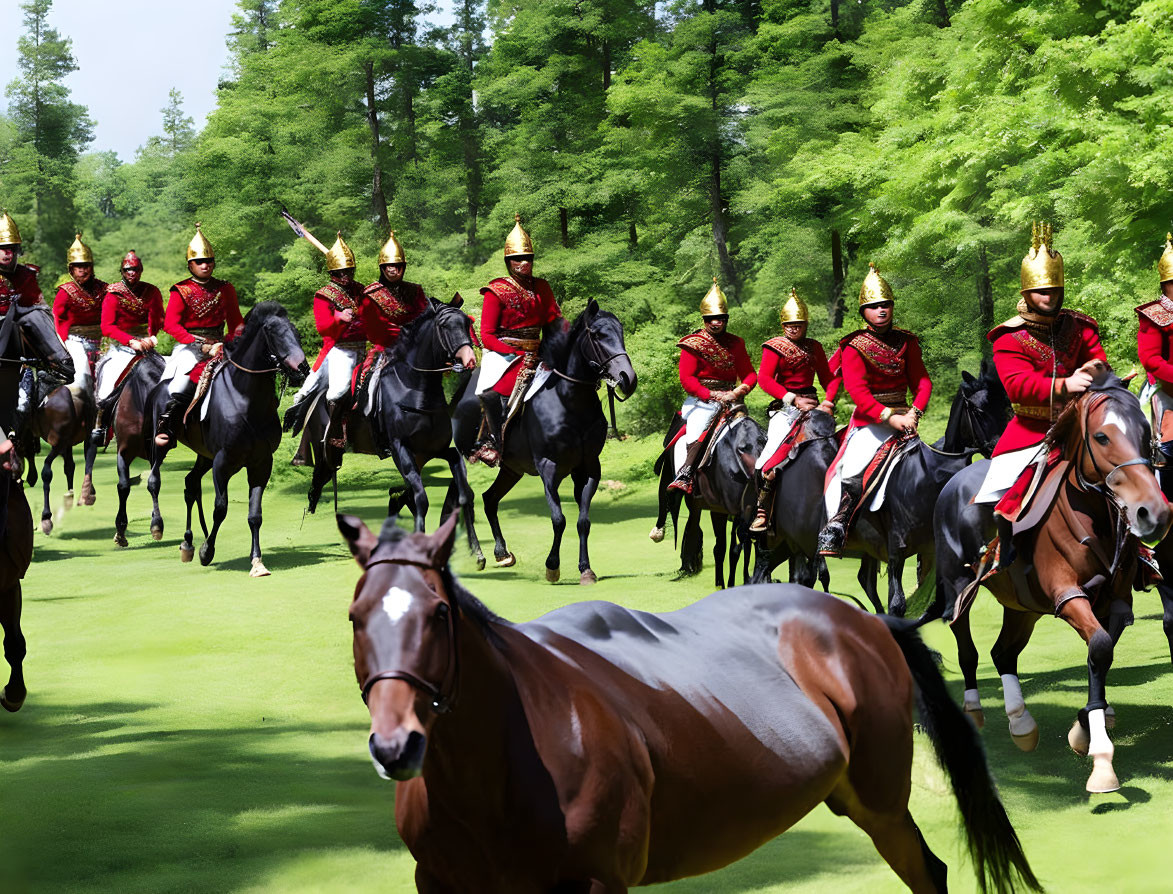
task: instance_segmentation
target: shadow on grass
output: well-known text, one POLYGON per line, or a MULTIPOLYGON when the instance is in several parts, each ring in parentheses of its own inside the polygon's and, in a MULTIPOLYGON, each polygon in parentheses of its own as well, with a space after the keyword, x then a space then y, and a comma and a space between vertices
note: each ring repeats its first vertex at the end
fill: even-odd
POLYGON ((0 813, 0 890, 49 890, 91 885, 104 890, 236 890, 264 880, 305 853, 362 848, 386 852, 403 847, 393 829, 393 787, 379 781, 362 754, 363 730, 355 731, 354 755, 332 758, 315 753, 306 743, 340 730, 321 723, 272 721, 210 729, 157 729, 146 725, 155 705, 103 702, 65 706, 31 702, 21 714, 0 718, 0 732, 5 758, 0 770, 6 809, 0 813))

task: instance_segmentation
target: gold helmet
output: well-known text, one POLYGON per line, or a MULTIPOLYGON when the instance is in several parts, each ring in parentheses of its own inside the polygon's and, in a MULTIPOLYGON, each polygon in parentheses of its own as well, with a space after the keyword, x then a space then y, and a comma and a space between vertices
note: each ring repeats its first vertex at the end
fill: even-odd
MULTIPOLYGON (((1173 280, 1173 234, 1167 234, 1164 250, 1158 261, 1158 267, 1159 281, 1162 283, 1169 280, 1173 280)), ((4 223, 0 220, 0 227, 4 223)))
POLYGON ((1063 257, 1052 249, 1052 239, 1053 233, 1051 224, 1035 221, 1032 225, 1032 241, 1031 248, 1023 259, 1021 267, 1021 292, 1053 288, 1060 288, 1064 286, 1063 257))
POLYGON ((521 218, 519 214, 515 214, 515 225, 506 240, 504 250, 504 257, 508 259, 514 257, 534 255, 534 247, 530 236, 521 225, 521 218))
POLYGON ((335 242, 325 257, 328 271, 333 272, 344 269, 356 268, 356 262, 355 255, 342 238, 339 230, 335 242))
POLYGON ((196 232, 189 244, 187 248, 186 255, 187 261, 199 260, 214 259, 214 252, 210 244, 201 232, 201 224, 197 221, 196 228, 196 232))
POLYGON ((5 210, 0 217, 0 245, 21 245, 21 238, 18 229, 15 223, 5 210))
POLYGON ((80 233, 77 233, 74 241, 69 248, 67 254, 67 265, 88 264, 92 265, 94 261, 90 248, 81 241, 80 233))
POLYGON ((809 322, 809 311, 806 305, 798 295, 793 286, 790 293, 781 310, 780 319, 783 325, 791 323, 809 322))
POLYGON ((728 314, 726 297, 718 285, 714 276, 713 284, 700 303, 700 312, 703 317, 716 316, 723 316, 728 314))
POLYGON ((378 261, 379 266, 386 264, 406 264, 404 251, 401 245, 395 236, 394 231, 391 231, 389 237, 379 252, 378 261))
POLYGON ((869 271, 862 285, 859 297, 859 308, 881 303, 895 301, 892 289, 888 282, 879 274, 874 263, 869 263, 869 271))

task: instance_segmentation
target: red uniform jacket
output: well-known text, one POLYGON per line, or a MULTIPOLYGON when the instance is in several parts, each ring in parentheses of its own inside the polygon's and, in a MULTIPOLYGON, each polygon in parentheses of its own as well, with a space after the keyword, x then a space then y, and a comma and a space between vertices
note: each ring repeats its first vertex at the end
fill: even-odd
POLYGON ((164 330, 181 344, 192 344, 198 338, 190 332, 190 328, 219 329, 227 341, 232 341, 244 327, 236 292, 231 283, 213 279, 202 285, 191 277, 171 287, 164 320, 164 330))
POLYGON ((796 342, 784 336, 779 336, 764 343, 757 382, 767 394, 779 400, 783 400, 790 391, 803 396, 817 397, 817 393, 813 387, 816 376, 824 389, 827 400, 834 401, 840 384, 838 377, 832 375, 823 347, 817 340, 803 337, 796 342))
POLYGON ((483 299, 481 323, 481 338, 484 348, 498 353, 518 355, 519 361, 512 364, 493 389, 504 396, 510 396, 521 367, 520 360, 525 351, 502 341, 501 336, 507 336, 510 330, 545 326, 563 316, 547 280, 533 278, 533 290, 527 289, 511 277, 494 279, 487 287, 480 289, 483 299))
POLYGON ((1139 327, 1137 339, 1139 358, 1151 381, 1157 382, 1166 393, 1173 394, 1173 314, 1173 301, 1163 296, 1157 300, 1138 307, 1139 327))
POLYGON ((33 265, 18 265, 9 273, 0 270, 0 313, 7 313, 11 301, 14 297, 20 306, 32 306, 42 301, 42 294, 37 279, 39 268, 33 265))
POLYGON ((366 336, 359 303, 362 293, 362 286, 352 282, 348 288, 331 282, 315 293, 313 301, 313 313, 316 328, 323 338, 323 345, 313 365, 314 371, 320 367, 329 351, 337 344, 344 343, 359 345, 365 348, 366 336), (352 311, 353 317, 348 323, 341 316, 346 309, 352 311))
MULTIPOLYGON (((57 332, 63 341, 68 337, 72 326, 100 328, 102 305, 107 284, 92 276, 83 287, 72 281, 63 283, 57 290, 52 307, 57 332)), ((93 337, 100 337, 100 332, 96 331, 93 337)))
POLYGON ((108 285, 101 309, 101 335, 128 346, 132 337, 139 337, 143 332, 147 335, 156 335, 163 323, 164 312, 161 294, 158 288, 149 283, 139 282, 133 289, 123 281, 108 285))
POLYGON ((924 365, 918 338, 910 332, 892 327, 882 335, 869 329, 857 330, 840 341, 842 382, 855 405, 849 426, 854 428, 878 422, 886 407, 908 406, 906 393, 913 392, 912 406, 924 412, 931 396, 932 384, 924 365))
POLYGON ((394 345, 399 336, 401 329, 425 311, 428 304, 423 287, 418 284, 402 281, 392 288, 380 280, 366 287, 362 292, 360 309, 362 325, 367 339, 372 342, 376 350, 383 351, 394 345))
MULTIPOLYGON (((994 363, 1000 378, 1015 409, 1015 413, 993 452, 994 456, 1040 444, 1050 427, 1054 380, 1068 377, 1087 361, 1095 359, 1106 361, 1106 356, 1100 342, 1097 324, 1093 319, 1080 313, 1063 310, 1058 314, 1052 327, 1031 324, 1017 316, 994 328, 986 337, 992 342, 994 363)), ((1059 409, 1061 401, 1056 397, 1053 408, 1059 409)))
POLYGON ((744 340, 727 332, 715 337, 706 330, 702 329, 683 337, 676 345, 681 348, 678 368, 680 381, 686 393, 701 400, 709 401, 713 390, 733 390, 739 381, 752 389, 758 378, 746 351, 744 340), (713 383, 712 387, 705 382, 713 383))

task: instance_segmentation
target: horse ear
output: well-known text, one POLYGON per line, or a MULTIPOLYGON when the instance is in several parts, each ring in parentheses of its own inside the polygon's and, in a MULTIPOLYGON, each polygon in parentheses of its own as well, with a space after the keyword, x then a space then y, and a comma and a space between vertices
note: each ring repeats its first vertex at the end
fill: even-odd
POLYGON ((1130 383, 1136 376, 1137 374, 1136 372, 1132 372, 1121 378, 1122 382, 1126 384, 1130 383))
POLYGON ((339 530, 347 542, 351 551, 359 565, 365 568, 371 554, 378 543, 378 539, 358 516, 341 514, 336 514, 336 522, 339 530))
POLYGON ((592 297, 589 302, 586 309, 589 316, 593 317, 599 312, 600 308, 598 301, 592 297))
POLYGON ((966 370, 962 370, 962 378, 964 382, 968 384, 973 384, 975 381, 975 377, 966 370))
POLYGON ((462 307, 464 300, 459 292, 455 292, 452 298, 449 302, 449 306, 456 308, 462 307))
POLYGON ((459 510, 454 510, 435 532, 431 539, 433 549, 432 564, 436 567, 446 566, 450 558, 455 540, 456 526, 459 515, 459 510))

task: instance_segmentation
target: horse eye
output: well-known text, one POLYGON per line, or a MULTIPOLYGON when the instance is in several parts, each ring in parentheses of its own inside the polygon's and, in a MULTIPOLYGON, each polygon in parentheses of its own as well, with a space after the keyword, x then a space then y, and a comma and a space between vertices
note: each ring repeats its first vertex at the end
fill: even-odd
POLYGON ((1110 439, 1106 434, 1101 432, 1094 435, 1097 442, 1101 444, 1108 444, 1110 439))
POLYGON ((440 603, 436 609, 436 617, 440 620, 446 620, 449 613, 449 606, 445 603, 440 603))

